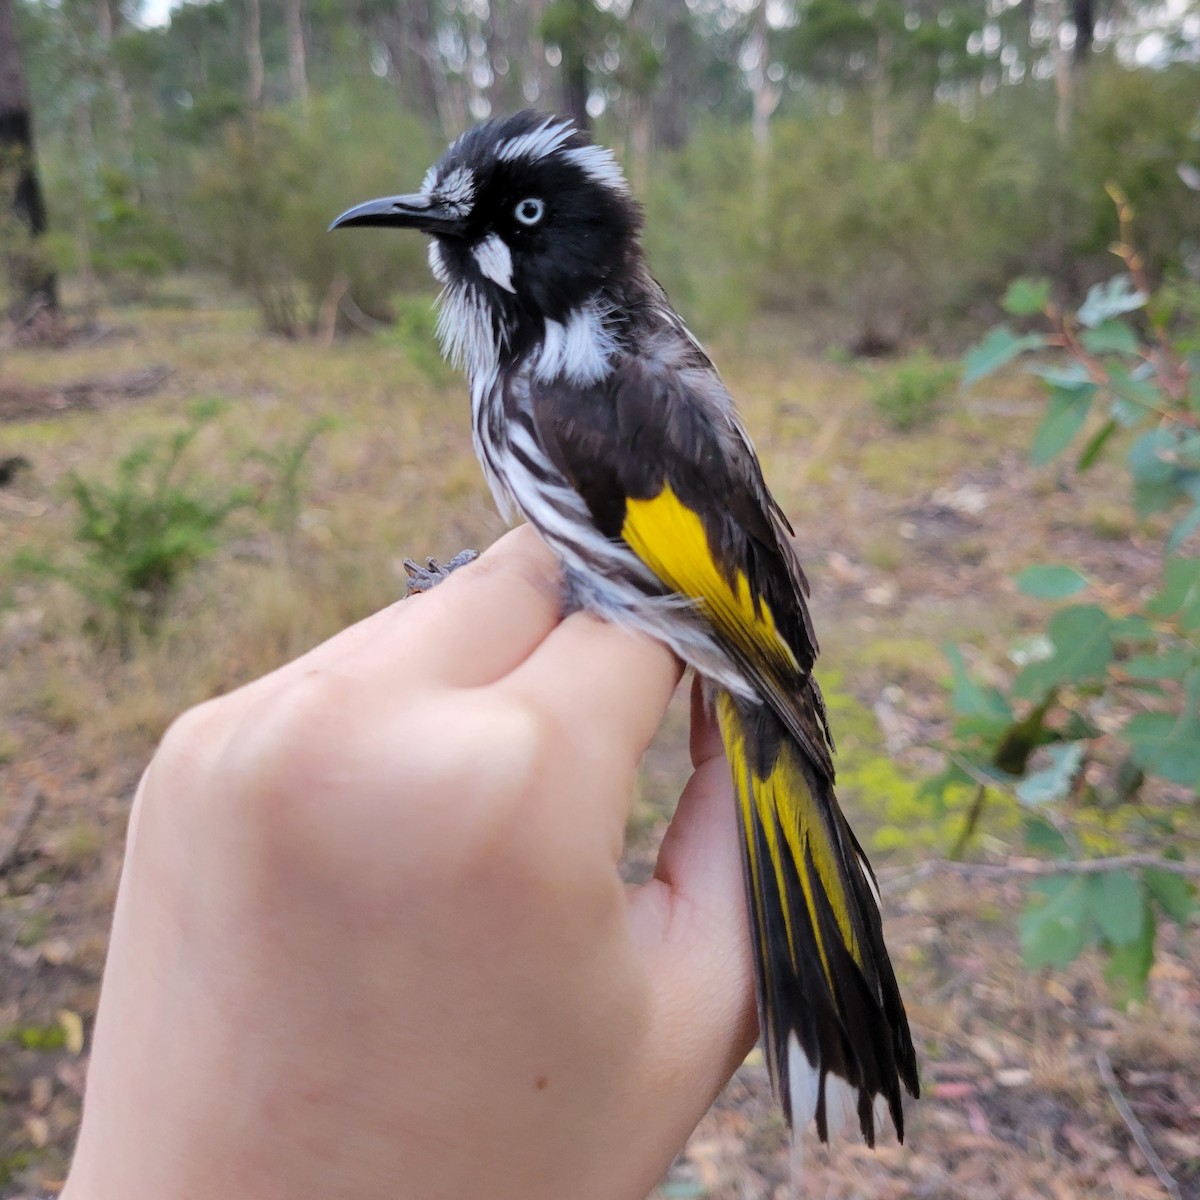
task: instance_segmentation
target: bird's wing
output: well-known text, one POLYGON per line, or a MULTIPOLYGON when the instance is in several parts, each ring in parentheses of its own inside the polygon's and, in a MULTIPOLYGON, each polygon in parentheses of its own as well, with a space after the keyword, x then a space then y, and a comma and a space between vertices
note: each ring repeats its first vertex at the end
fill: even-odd
POLYGON ((786 1112, 797 1130, 813 1118, 823 1140, 844 1116, 857 1112, 863 1135, 872 1145, 884 1105, 902 1137, 901 1082, 916 1096, 918 1085, 911 1035, 884 943, 874 878, 834 795, 831 743, 819 690, 811 674, 816 649, 806 606, 804 580, 748 440, 715 373, 698 367, 666 368, 651 358, 628 356, 590 389, 547 383, 530 388, 535 424, 546 453, 582 497, 602 534, 625 543, 669 592, 689 597, 753 686, 754 699, 719 693, 717 710, 737 792, 749 905, 756 942, 760 1014, 769 1065, 786 1112))
POLYGON ((817 649, 805 598, 807 583, 787 537, 786 521, 764 483, 759 463, 720 380, 713 371, 695 368, 673 369, 629 354, 603 379, 587 388, 535 383, 530 390, 534 418, 545 452, 581 495, 602 534, 624 541, 669 591, 691 598, 759 691, 772 704, 820 772, 833 778, 830 743, 818 692, 808 684, 817 649))

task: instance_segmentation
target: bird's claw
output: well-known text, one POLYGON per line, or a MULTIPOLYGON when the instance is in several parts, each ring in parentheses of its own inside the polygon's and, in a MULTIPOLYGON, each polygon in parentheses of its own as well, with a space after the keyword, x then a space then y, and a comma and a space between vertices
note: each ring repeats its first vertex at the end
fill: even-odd
POLYGON ((403 560, 403 566, 408 577, 406 597, 429 591, 454 571, 478 558, 480 553, 472 549, 465 549, 455 555, 443 565, 434 557, 427 558, 424 567, 409 557, 403 560))

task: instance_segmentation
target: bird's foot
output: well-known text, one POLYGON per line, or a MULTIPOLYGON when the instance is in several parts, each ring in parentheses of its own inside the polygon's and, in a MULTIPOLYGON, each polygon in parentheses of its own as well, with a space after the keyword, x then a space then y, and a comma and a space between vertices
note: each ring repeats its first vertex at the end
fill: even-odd
POLYGON ((408 577, 406 596, 429 591, 454 571, 478 558, 480 553, 471 549, 465 549, 456 554, 444 566, 434 557, 427 558, 424 567, 412 559, 405 559, 402 564, 408 577))

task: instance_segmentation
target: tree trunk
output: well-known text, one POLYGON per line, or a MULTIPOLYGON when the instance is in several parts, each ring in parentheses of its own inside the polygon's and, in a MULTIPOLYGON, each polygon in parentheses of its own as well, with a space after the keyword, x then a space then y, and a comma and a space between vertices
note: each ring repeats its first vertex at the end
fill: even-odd
POLYGON ((448 134, 455 124, 451 110, 452 106, 437 45, 438 24, 430 0, 397 0, 390 12, 380 20, 378 27, 390 61, 390 76, 398 86, 405 105, 440 135, 448 134))
POLYGON ((260 111, 262 104, 265 73, 261 41, 261 7, 260 0, 244 0, 244 51, 246 60, 247 76, 246 94, 248 107, 253 112, 260 111))
POLYGON ((47 228, 46 211, 37 174, 33 141, 31 108, 21 48, 17 40, 12 0, 0 0, 0 229, 10 219, 28 232, 28 242, 5 254, 5 267, 10 279, 14 312, 26 313, 35 308, 42 308, 54 313, 58 305, 56 276, 39 252, 39 240, 47 228), (2 201, 5 195, 11 198, 5 206, 2 201))
POLYGON ((111 50, 120 14, 119 8, 115 17, 112 0, 97 0, 97 29, 102 49, 102 68, 105 81, 112 94, 116 110, 116 124, 118 135, 117 156, 120 168, 132 177, 133 171, 134 114, 130 93, 123 74, 111 50))
POLYGON ((300 105, 301 109, 306 111, 308 103, 308 90, 305 43, 303 25, 302 0, 286 0, 286 15, 288 43, 289 87, 292 100, 300 105))
POLYGON ((746 55, 749 64, 747 78, 753 99, 752 122, 752 131, 755 144, 761 155, 765 156, 769 139, 769 122, 781 98, 781 87, 771 81, 768 74, 769 56, 767 9, 766 0, 759 0, 753 15, 753 24, 746 55))
POLYGON ((1075 39, 1072 57, 1073 65, 1077 68, 1085 64, 1088 60, 1093 43, 1095 29, 1093 0, 1072 0, 1072 15, 1075 28, 1075 39))
POLYGON ((693 80, 697 69, 694 34, 689 8, 672 0, 667 4, 660 4, 655 15, 661 23, 663 43, 661 55, 662 71, 653 99, 653 137, 656 148, 668 151, 681 150, 687 141, 691 103, 694 97, 693 80))

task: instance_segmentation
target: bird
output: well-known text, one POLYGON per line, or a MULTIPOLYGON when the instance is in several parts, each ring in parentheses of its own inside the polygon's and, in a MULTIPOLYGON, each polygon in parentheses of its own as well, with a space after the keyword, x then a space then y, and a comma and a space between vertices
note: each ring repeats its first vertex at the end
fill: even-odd
POLYGON ((395 227, 427 234, 430 271, 441 285, 436 330, 444 354, 469 380, 474 447, 500 510, 534 525, 562 565, 564 611, 582 610, 662 641, 701 677, 705 702, 715 713, 731 770, 754 955, 759 1024, 772 1086, 794 1135, 813 1125, 822 1142, 853 1121, 871 1147, 888 1117, 903 1141, 902 1087, 919 1096, 918 1069, 908 1019, 884 941, 877 879, 836 798, 833 740, 814 668, 818 647, 808 607, 809 585, 793 544, 794 531, 765 481, 754 447, 717 368, 650 273, 641 244, 643 213, 615 156, 569 119, 529 110, 477 124, 458 137, 426 174, 418 191, 361 202, 335 218, 330 227, 395 227))

